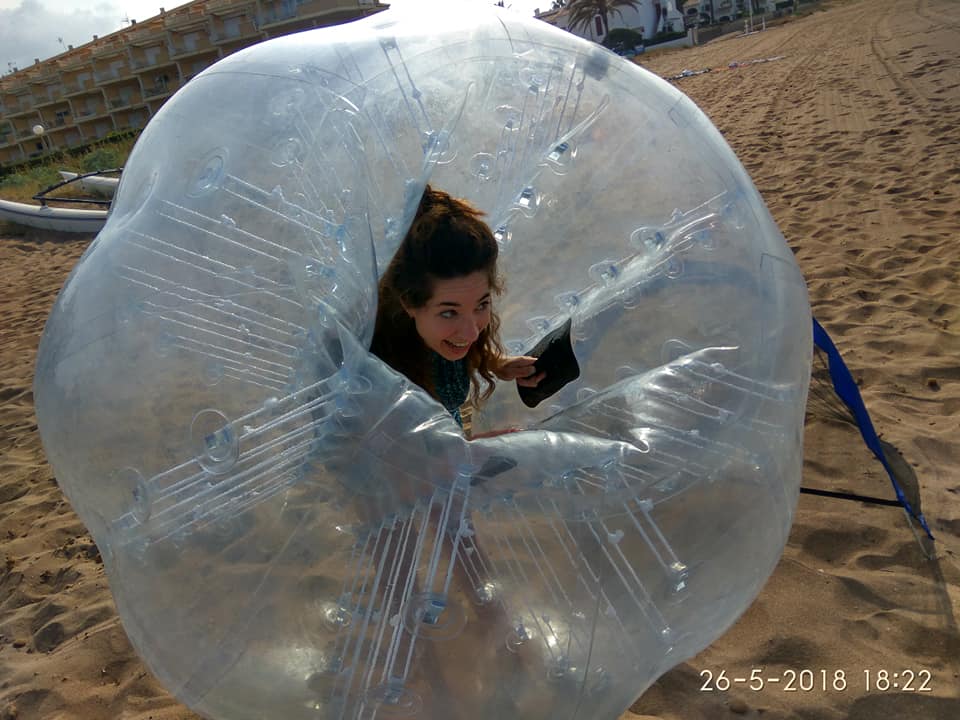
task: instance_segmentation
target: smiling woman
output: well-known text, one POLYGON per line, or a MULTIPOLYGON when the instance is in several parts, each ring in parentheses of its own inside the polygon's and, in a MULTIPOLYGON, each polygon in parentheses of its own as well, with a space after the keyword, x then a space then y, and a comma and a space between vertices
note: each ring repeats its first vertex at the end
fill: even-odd
POLYGON ((493 298, 502 292, 502 283, 497 272, 498 244, 490 228, 481 220, 481 213, 470 205, 427 185, 410 228, 380 281, 376 326, 370 352, 426 390, 462 424, 460 408, 471 394, 472 405, 479 405, 493 392, 495 376, 528 387, 534 387, 544 376, 535 372, 533 357, 505 357, 499 337, 499 318, 493 308, 493 298))

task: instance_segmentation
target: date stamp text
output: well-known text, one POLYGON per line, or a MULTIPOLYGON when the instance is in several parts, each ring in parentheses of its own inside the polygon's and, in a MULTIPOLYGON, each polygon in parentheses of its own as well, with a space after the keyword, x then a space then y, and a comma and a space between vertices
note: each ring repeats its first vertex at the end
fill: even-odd
POLYGON ((920 693, 933 691, 933 676, 929 669, 864 669, 857 671, 849 671, 842 669, 810 668, 777 670, 761 668, 752 668, 747 672, 730 673, 725 670, 702 669, 699 674, 702 681, 700 692, 724 692, 732 688, 741 687, 754 692, 777 690, 784 692, 913 692, 920 693))

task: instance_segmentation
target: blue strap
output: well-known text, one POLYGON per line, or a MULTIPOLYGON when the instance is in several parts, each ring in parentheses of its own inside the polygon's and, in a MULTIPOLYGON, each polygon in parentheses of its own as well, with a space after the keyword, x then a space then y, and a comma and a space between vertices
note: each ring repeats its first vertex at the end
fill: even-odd
POLYGON ((933 536, 922 513, 915 512, 906 498, 886 458, 875 430, 858 388, 850 372, 833 342, 816 318, 813 318, 813 334, 814 344, 827 355, 829 370, 835 392, 847 406, 853 414, 865 443, 881 463, 889 476, 898 500, 912 517, 916 519, 931 540, 933 536))

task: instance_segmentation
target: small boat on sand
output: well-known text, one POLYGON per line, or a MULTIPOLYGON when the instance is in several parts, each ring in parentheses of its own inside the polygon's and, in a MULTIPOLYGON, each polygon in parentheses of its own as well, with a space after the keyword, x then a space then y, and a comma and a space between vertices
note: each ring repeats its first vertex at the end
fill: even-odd
MULTIPOLYGON (((0 221, 6 221, 33 228, 72 233, 97 233, 105 225, 111 200, 85 198, 48 196, 52 191, 84 181, 89 181, 88 175, 75 175, 47 188, 32 197, 41 204, 36 205, 8 200, 0 199, 0 221), (50 202, 73 205, 68 207, 52 206, 50 202)), ((99 178, 103 180, 116 180, 116 178, 99 178)))
POLYGON ((48 205, 35 205, 0 199, 0 221, 7 221, 28 227, 74 233, 97 233, 105 224, 108 212, 106 209, 91 209, 52 207, 48 205))
POLYGON ((103 173, 114 173, 118 170, 103 171, 81 174, 69 171, 59 170, 59 175, 66 181, 73 181, 77 182, 82 190, 88 193, 101 195, 108 197, 112 197, 116 189, 120 178, 107 175, 103 173))

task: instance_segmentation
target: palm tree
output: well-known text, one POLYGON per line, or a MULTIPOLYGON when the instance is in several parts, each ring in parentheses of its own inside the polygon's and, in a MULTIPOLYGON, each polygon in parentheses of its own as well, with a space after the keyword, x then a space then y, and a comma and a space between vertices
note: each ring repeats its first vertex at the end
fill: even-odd
POLYGON ((640 4, 640 0, 569 0, 566 6, 569 13, 569 19, 568 28, 573 29, 580 28, 587 29, 594 22, 594 18, 599 15, 601 18, 604 37, 609 33, 609 15, 614 14, 623 17, 621 8, 626 7, 636 9, 640 4))

